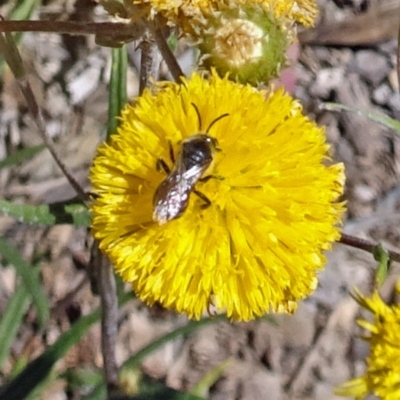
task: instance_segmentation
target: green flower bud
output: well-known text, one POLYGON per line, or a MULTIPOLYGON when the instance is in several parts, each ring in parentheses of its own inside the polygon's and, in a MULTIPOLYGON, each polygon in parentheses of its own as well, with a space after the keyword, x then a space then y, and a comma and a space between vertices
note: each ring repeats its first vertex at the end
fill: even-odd
POLYGON ((285 52, 293 40, 294 32, 287 24, 276 18, 270 13, 255 5, 241 8, 228 8, 214 12, 209 18, 205 19, 197 27, 196 32, 192 35, 196 40, 200 53, 200 66, 207 69, 215 68, 221 76, 228 72, 230 79, 254 85, 261 83, 266 83, 277 77, 280 71, 285 65, 286 59, 285 52))

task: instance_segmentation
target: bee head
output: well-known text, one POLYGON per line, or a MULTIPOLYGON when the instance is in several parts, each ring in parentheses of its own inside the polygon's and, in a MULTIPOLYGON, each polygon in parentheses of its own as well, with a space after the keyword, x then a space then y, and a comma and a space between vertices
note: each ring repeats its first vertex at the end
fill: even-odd
POLYGON ((217 139, 206 134, 206 135, 200 133, 200 134, 194 136, 204 136, 204 141, 207 143, 210 148, 212 152, 217 151, 221 151, 220 147, 219 149, 219 144, 217 139))

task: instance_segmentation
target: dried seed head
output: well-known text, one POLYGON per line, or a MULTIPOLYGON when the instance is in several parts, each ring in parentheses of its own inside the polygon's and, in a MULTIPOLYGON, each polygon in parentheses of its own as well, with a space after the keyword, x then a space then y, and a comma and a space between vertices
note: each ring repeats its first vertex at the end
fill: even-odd
POLYGON ((215 48, 214 53, 216 57, 222 58, 226 58, 227 63, 233 67, 238 68, 242 66, 255 61, 256 63, 262 56, 262 41, 269 38, 264 37, 264 33, 257 25, 250 21, 242 19, 235 19, 230 21, 225 25, 216 30, 215 35, 215 48))

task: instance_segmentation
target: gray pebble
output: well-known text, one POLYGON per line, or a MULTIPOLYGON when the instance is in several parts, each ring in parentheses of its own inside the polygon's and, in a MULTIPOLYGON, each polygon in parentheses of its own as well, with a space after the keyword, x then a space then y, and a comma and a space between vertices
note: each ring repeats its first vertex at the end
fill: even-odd
POLYGON ((356 53, 355 57, 354 64, 350 66, 350 70, 357 73, 368 82, 372 84, 375 87, 379 85, 388 75, 390 71, 390 67, 388 62, 385 56, 379 54, 375 51, 369 50, 363 50, 356 53))

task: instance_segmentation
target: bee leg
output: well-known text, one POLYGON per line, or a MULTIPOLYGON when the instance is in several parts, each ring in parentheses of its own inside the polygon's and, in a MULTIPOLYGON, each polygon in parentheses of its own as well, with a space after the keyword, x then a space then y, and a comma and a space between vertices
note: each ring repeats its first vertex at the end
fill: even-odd
POLYGON ((163 159, 159 158, 156 163, 156 168, 158 172, 163 171, 167 174, 171 173, 170 172, 170 169, 166 163, 163 159))
POLYGON ((204 182, 202 183, 209 181, 211 179, 224 180, 224 178, 216 175, 209 175, 205 177, 199 179, 199 182, 204 182))
POLYGON ((169 152, 170 158, 173 164, 175 164, 175 158, 173 148, 171 141, 167 142, 169 143, 169 152))
POLYGON ((199 182, 206 182, 215 177, 213 175, 209 175, 205 177, 199 179, 199 182))
POLYGON ((202 193, 197 190, 193 190, 193 193, 197 195, 200 199, 204 201, 204 205, 203 203, 200 207, 201 209, 205 209, 209 207, 212 204, 210 200, 202 193))
MULTIPOLYGON (((164 171, 167 175, 171 172, 171 170, 163 159, 159 158, 156 163, 156 168, 158 172, 164 171)), ((172 144, 169 140, 168 142, 169 146, 169 152, 170 158, 173 164, 175 163, 174 151, 173 150, 172 144)))

